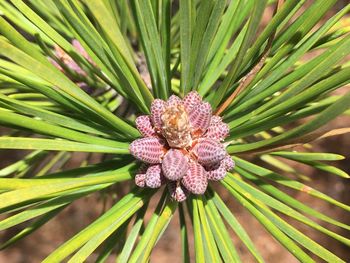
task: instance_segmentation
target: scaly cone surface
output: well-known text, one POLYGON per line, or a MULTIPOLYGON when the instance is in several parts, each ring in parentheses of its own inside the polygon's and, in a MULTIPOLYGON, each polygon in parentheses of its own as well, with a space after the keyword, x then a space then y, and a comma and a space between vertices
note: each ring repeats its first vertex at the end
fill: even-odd
POLYGON ((184 201, 190 193, 195 194, 204 194, 208 185, 208 180, 218 181, 223 179, 228 171, 232 170, 235 164, 227 152, 222 142, 229 134, 229 126, 222 121, 221 117, 212 114, 212 109, 209 103, 203 102, 198 92, 189 92, 182 101, 179 97, 173 95, 166 101, 155 99, 151 106, 151 115, 144 115, 136 118, 136 126, 143 137, 132 142, 129 149, 133 156, 144 163, 135 177, 135 183, 140 187, 157 188, 166 183, 171 197, 178 202, 184 201))

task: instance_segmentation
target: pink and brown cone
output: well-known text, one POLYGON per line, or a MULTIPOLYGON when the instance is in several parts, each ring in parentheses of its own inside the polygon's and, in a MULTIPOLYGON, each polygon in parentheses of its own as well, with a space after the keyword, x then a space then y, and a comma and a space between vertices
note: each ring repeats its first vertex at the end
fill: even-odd
POLYGON ((189 92, 182 101, 179 97, 172 95, 167 102, 156 98, 151 106, 151 116, 144 115, 136 118, 136 126, 143 137, 132 142, 129 149, 133 156, 144 163, 135 177, 135 184, 141 187, 157 188, 166 183, 171 197, 178 202, 184 201, 190 193, 195 194, 204 194, 207 188, 208 180, 218 181, 223 179, 227 172, 234 168, 234 162, 228 154, 222 142, 229 134, 229 126, 222 121, 221 117, 212 114, 212 109, 209 103, 203 102, 198 92, 189 92))

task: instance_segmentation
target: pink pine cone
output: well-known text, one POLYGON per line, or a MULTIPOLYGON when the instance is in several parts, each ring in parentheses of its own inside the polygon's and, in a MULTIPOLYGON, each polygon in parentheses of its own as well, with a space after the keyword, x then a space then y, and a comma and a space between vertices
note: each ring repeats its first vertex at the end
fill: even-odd
POLYGON ((177 182, 175 181, 169 181, 167 185, 171 198, 177 201, 178 202, 182 202, 187 199, 188 195, 190 194, 188 190, 183 186, 177 182))
POLYGON ((231 156, 227 155, 221 162, 222 166, 223 164, 224 166, 227 171, 231 171, 235 166, 235 164, 234 160, 232 160, 231 156))
POLYGON ((207 168, 208 180, 218 181, 223 179, 226 175, 228 171, 232 170, 234 168, 235 164, 231 157, 228 155, 218 164, 216 164, 207 168))
POLYGON ((152 102, 151 107, 151 119, 155 129, 160 129, 162 125, 162 115, 165 110, 166 104, 166 102, 160 99, 156 99, 152 102))
POLYGON ((210 123, 211 116, 212 114, 212 110, 211 106, 208 102, 204 102, 195 106, 189 113, 189 118, 192 129, 194 132, 199 134, 200 135, 204 133, 207 129, 210 123))
POLYGON ((149 137, 145 138, 137 139, 130 144, 129 150, 132 155, 136 158, 147 163, 153 164, 160 163, 161 163, 161 161, 165 151, 163 146, 160 142, 158 138, 154 137, 149 137))
POLYGON ((210 124, 221 123, 222 122, 222 118, 221 117, 217 115, 214 115, 211 117, 210 124))
POLYGON ((224 159, 227 153, 223 145, 216 141, 208 138, 200 140, 193 148, 193 153, 197 156, 198 162, 203 165, 212 165, 216 163, 218 163, 223 159, 224 159))
POLYGON ((182 101, 179 97, 175 95, 171 95, 168 100, 167 102, 167 106, 173 106, 184 103, 182 101))
POLYGON ((171 181, 175 181, 181 179, 186 173, 188 169, 188 161, 187 159, 180 150, 174 149, 170 149, 166 154, 163 159, 162 164, 162 169, 165 177, 171 181))
POLYGON ((145 187, 146 172, 148 168, 148 165, 143 163, 140 167, 135 177, 135 184, 140 187, 145 187))
POLYGON ((187 189, 192 193, 195 194, 203 194, 206 190, 208 184, 206 171, 205 170, 200 164, 193 162, 189 164, 189 168, 186 175, 182 178, 182 183, 185 187, 187 189))
POLYGON ((219 121, 211 122, 204 137, 217 140, 222 141, 229 135, 229 127, 225 122, 224 124, 221 120, 219 121))
POLYGON ((188 112, 190 112, 194 106, 195 106, 201 103, 202 101, 200 95, 196 92, 193 91, 189 93, 184 97, 183 102, 188 112))
POLYGON ((210 171, 208 171, 208 180, 218 181, 223 179, 226 175, 227 171, 226 170, 223 166, 220 165, 217 169, 210 171))
POLYGON ((146 173, 145 175, 146 177, 145 182, 146 186, 150 187, 151 188, 159 188, 165 181, 163 175, 162 176, 161 165, 159 164, 155 165, 153 165, 148 168, 146 173))
POLYGON ((155 131, 152 125, 150 117, 147 115, 143 115, 136 118, 135 123, 137 128, 144 137, 151 137, 155 135, 155 131))
POLYGON ((136 174, 135 179, 135 184, 140 187, 142 188, 145 187, 146 174, 142 173, 138 174, 136 174))

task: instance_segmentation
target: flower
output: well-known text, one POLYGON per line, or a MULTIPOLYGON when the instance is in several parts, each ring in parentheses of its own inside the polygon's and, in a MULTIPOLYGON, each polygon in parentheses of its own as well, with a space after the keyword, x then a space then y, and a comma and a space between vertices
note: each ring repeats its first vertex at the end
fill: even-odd
POLYGON ((135 177, 135 184, 141 187, 157 188, 166 183, 172 198, 179 202, 184 201, 190 193, 197 194, 204 194, 208 185, 208 180, 218 181, 223 179, 227 172, 234 168, 234 162, 228 154, 222 142, 229 134, 229 126, 223 122, 221 117, 212 114, 211 104, 203 101, 198 92, 189 92, 182 101, 178 96, 173 95, 166 101, 155 99, 151 106, 151 115, 138 116, 135 121, 137 128, 143 137, 132 142, 129 149, 133 156, 144 163, 140 168, 135 177))

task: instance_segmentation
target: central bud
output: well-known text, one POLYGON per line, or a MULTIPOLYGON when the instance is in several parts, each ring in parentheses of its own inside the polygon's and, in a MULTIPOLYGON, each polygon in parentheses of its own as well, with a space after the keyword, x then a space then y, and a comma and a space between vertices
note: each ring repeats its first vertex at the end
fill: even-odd
POLYGON ((165 110, 161 117, 162 123, 162 134, 166 139, 170 147, 177 148, 184 148, 191 143, 191 131, 188 114, 187 113, 184 106, 181 104, 174 104, 176 105, 171 105, 165 108, 165 110))

